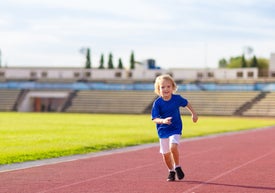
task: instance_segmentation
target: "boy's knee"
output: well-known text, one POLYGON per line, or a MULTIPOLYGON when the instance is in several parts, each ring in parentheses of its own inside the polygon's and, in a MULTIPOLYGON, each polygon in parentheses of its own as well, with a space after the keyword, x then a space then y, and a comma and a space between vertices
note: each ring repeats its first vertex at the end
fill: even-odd
POLYGON ((171 143, 170 150, 172 152, 177 151, 178 145, 178 144, 173 143, 172 145, 171 143))

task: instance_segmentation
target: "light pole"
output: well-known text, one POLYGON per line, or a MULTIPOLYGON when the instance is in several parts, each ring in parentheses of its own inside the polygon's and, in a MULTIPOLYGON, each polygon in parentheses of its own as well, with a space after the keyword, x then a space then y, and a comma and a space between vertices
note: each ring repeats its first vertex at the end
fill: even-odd
POLYGON ((254 51, 252 47, 248 46, 245 46, 243 49, 243 54, 246 55, 251 58, 253 51, 254 51))
POLYGON ((205 52, 204 60, 204 64, 206 69, 208 69, 207 58, 207 56, 208 52, 207 54, 208 49, 208 45, 206 41, 204 44, 204 54, 205 52))

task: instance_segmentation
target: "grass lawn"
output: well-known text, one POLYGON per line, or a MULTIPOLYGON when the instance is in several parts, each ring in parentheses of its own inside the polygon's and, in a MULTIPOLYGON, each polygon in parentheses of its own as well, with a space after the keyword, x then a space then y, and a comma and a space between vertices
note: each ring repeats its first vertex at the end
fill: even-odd
MULTIPOLYGON (((129 146, 146 143, 157 142, 158 140, 154 124, 151 120, 150 115, 93 114, 79 114, 57 113, 0 113, 0 145, 1 149, 0 160, 0 164, 7 164, 26 161, 57 157, 68 155, 79 154, 129 146)), ((256 128, 275 125, 275 120, 270 118, 252 118, 230 117, 200 117, 197 124, 192 123, 190 116, 183 116, 184 126, 183 137, 190 137, 207 135, 217 133, 256 128)))

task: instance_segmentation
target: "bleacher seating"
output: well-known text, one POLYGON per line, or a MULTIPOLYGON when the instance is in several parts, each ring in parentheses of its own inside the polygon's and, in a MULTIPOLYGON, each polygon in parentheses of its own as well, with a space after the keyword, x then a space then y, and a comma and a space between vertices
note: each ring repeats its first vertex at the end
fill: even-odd
POLYGON ((18 96, 20 92, 20 90, 6 90, 0 89, 0 111, 12 111, 15 103, 16 103, 18 96))
MULTIPOLYGON (((247 102, 251 101, 251 100, 257 96, 260 92, 256 91, 243 92, 241 91, 198 91, 192 92, 188 91, 190 92, 179 92, 182 96, 188 99, 198 114, 203 115, 233 115, 235 111, 247 102)), ((181 109, 182 114, 189 114, 189 112, 185 110, 181 109)))
MULTIPOLYGON (((266 92, 263 97, 258 97, 263 93, 260 91, 178 91, 177 93, 188 99, 199 115, 213 115, 230 116, 234 115, 255 116, 275 116, 275 92, 266 92), (240 109, 242 109, 240 115, 235 113, 240 109)), ((68 98, 68 107, 64 110, 65 112, 82 113, 128 113, 135 114, 150 113, 152 103, 157 96, 152 90, 95 90, 81 90, 74 93, 76 93, 75 97, 68 98)), ((0 89, 0 111, 13 111, 16 103, 20 94, 20 90, 6 89, 0 89)), ((190 114, 187 110, 181 108, 181 114, 190 114)))
POLYGON ((151 91, 119 91, 101 90, 103 91, 95 90, 88 91, 79 91, 76 96, 72 101, 72 106, 67 109, 67 112, 79 112, 102 113, 131 113, 138 114, 142 113, 146 110, 147 106, 151 104, 155 97, 155 94, 151 91))
MULTIPOLYGON (((152 91, 79 91, 77 95, 72 102, 72 106, 68 108, 67 112, 80 112, 103 113, 144 113, 147 107, 151 107, 152 103, 156 96, 152 91)), ((233 115, 235 111, 247 102, 250 101, 257 96, 261 92, 255 91, 248 92, 236 91, 210 92, 208 91, 195 91, 193 92, 189 91, 187 92, 179 92, 182 96, 188 99, 192 105, 200 115, 233 115)), ((189 112, 181 108, 181 114, 188 114, 189 112)))
POLYGON ((264 98, 253 105, 251 109, 248 109, 245 113, 244 111, 243 115, 248 116, 275 116, 275 92, 269 92, 271 93, 267 93, 267 94, 264 98))

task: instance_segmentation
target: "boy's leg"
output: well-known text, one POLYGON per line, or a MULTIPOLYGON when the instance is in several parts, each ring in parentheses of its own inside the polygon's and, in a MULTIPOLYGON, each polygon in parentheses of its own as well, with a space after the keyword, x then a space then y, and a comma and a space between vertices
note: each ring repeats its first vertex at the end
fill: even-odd
POLYGON ((178 166, 180 163, 179 159, 179 155, 178 144, 174 143, 172 143, 170 148, 173 160, 175 166, 178 166))
POLYGON ((163 154, 163 159, 167 167, 170 171, 174 170, 174 163, 170 152, 163 154))
POLYGON ((170 137, 171 143, 170 147, 171 155, 173 159, 175 170, 177 174, 178 178, 179 180, 180 178, 180 180, 184 178, 184 173, 181 168, 180 165, 179 153, 178 146, 180 138, 180 136, 179 135, 175 135, 170 137))
POLYGON ((163 154, 163 159, 166 165, 169 170, 169 174, 167 178, 167 181, 175 181, 175 177, 176 173, 174 169, 174 164, 171 153, 170 152, 168 153, 163 154))
POLYGON ((180 137, 182 136, 179 135, 173 135, 169 137, 170 145, 170 151, 172 155, 173 161, 175 165, 175 166, 179 166, 180 163, 179 158, 179 154, 178 145, 180 141, 180 137))
POLYGON ((166 165, 169 170, 173 170, 174 168, 174 164, 172 156, 170 150, 170 142, 169 138, 161 138, 160 141, 160 153, 162 154, 163 158, 164 161, 166 165))
POLYGON ((176 172, 174 170, 174 163, 171 152, 170 151, 169 143, 170 143, 168 138, 161 138, 160 141, 160 153, 162 154, 163 160, 169 171, 169 175, 168 176, 167 181, 173 181, 175 180, 175 176, 176 172))

